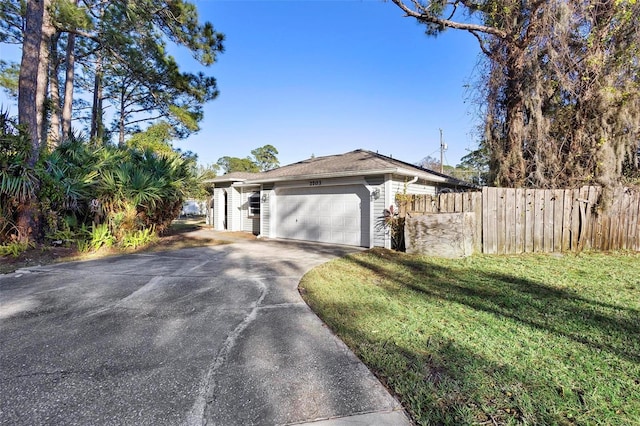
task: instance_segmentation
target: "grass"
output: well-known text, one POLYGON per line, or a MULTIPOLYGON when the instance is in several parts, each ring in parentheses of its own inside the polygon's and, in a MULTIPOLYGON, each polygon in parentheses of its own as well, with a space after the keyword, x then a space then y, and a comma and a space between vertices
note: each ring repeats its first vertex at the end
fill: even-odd
POLYGON ((399 398, 417 424, 477 424, 640 425, 640 254, 591 254, 552 256, 471 257, 464 260, 445 260, 374 249, 330 262, 311 271, 302 280, 300 290, 306 301, 399 398))

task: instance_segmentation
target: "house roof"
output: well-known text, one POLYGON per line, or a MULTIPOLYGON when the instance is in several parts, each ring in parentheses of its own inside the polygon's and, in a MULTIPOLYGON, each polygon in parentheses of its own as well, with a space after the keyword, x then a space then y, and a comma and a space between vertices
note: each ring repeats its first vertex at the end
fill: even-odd
POLYGON ((412 178, 416 177, 433 182, 468 187, 475 186, 447 175, 413 165, 372 151, 358 149, 353 151, 342 154, 311 158, 295 163, 264 172, 258 173, 234 172, 217 177, 209 181, 213 183, 234 182, 248 184, 255 184, 304 179, 392 174, 404 176, 412 178))
POLYGON ((443 174, 367 150, 358 149, 349 153, 312 158, 261 173, 247 180, 247 183, 260 183, 311 178, 377 175, 390 173, 410 177, 416 177, 434 182, 473 187, 473 185, 443 174))
POLYGON ((242 172, 232 172, 220 176, 214 177, 216 178, 206 180, 205 182, 210 183, 237 182, 242 182, 250 179, 259 177, 262 173, 242 172))

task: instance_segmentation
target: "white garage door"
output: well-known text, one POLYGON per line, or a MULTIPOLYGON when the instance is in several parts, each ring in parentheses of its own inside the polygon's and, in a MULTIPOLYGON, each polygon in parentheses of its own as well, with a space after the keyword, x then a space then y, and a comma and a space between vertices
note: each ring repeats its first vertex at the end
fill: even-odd
POLYGON ((278 238, 283 238, 331 243, 369 247, 369 229, 370 211, 369 192, 365 186, 361 185, 301 188, 281 189, 277 191, 276 202, 275 222, 276 226, 275 233, 278 238))

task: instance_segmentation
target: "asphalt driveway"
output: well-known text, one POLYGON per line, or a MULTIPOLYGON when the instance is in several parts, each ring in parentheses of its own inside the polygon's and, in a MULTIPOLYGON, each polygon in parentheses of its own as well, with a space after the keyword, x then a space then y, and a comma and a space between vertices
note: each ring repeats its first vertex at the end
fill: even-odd
POLYGON ((121 257, 40 267, 0 277, 0 424, 62 424, 233 425, 301 423, 329 419, 318 424, 409 424, 397 403, 358 359, 329 331, 300 298, 296 287, 303 274, 314 266, 356 249, 323 245, 270 241, 245 241, 227 245, 121 257))

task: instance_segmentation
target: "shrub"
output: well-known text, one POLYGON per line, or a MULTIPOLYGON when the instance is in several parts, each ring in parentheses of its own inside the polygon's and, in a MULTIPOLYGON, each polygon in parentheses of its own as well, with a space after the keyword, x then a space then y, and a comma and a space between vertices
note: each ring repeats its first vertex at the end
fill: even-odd
POLYGON ((0 245, 0 256, 8 256, 10 255, 14 257, 18 257, 22 253, 31 247, 32 247, 32 243, 17 241, 12 242, 0 245))
POLYGON ((121 246, 126 249, 127 248, 137 249, 137 248, 145 246, 155 241, 157 237, 153 227, 135 231, 130 233, 126 233, 123 237, 121 241, 121 246))

